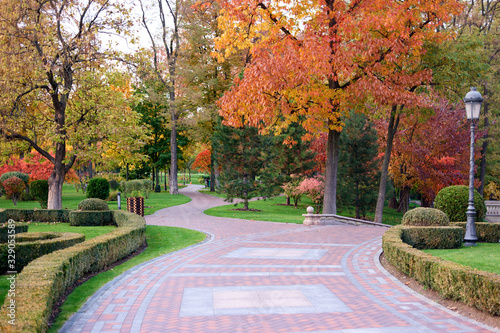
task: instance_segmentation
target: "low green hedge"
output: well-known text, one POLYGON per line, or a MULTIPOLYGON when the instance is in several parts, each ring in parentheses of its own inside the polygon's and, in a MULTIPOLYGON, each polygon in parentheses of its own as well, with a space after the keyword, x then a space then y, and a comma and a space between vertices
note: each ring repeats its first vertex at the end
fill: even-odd
MULTIPOLYGON (((479 242, 492 243, 496 243, 500 241, 500 223, 476 222, 475 221, 476 234, 479 242)), ((465 233, 466 226, 466 222, 452 222, 451 225, 462 227, 465 233)))
POLYGON ((464 235, 464 231, 461 227, 455 226, 427 227, 411 226, 403 226, 401 238, 403 242, 412 246, 418 249, 452 249, 461 247, 464 235))
POLYGON ((71 226, 96 226, 115 225, 113 220, 113 216, 112 211, 109 210, 105 211, 71 211, 69 215, 69 221, 71 226))
MULTIPOLYGON (((69 286, 86 274, 98 271, 136 251, 145 241, 145 232, 146 226, 144 217, 124 211, 113 211, 114 223, 118 226, 116 230, 70 247, 41 257, 33 261, 23 269, 16 279, 16 326, 12 326, 5 320, 0 320, 0 331, 7 332, 14 330, 20 332, 45 332, 48 328, 47 324, 53 307, 59 298, 69 286)), ((10 299, 8 297, 0 311, 0 318, 8 318, 9 311, 8 307, 10 299)))
POLYGON ((382 244, 385 256, 389 262, 393 265, 401 272, 413 278, 423 285, 436 291, 446 298, 460 301, 466 304, 487 312, 495 316, 500 315, 500 275, 482 271, 444 260, 425 253, 407 244, 402 241, 402 235, 403 231, 401 226, 397 226, 386 231, 382 239, 382 244))
POLYGON ((85 240, 85 235, 76 233, 42 232, 40 233, 29 233, 16 235, 15 240, 15 246, 4 243, 0 245, 0 274, 10 271, 15 271, 19 272, 33 260, 49 253, 72 246, 85 240), (15 263, 15 267, 9 266, 9 259, 14 259, 15 263), (14 250, 14 257, 9 257, 9 249, 14 250))
MULTIPOLYGON (((8 225, 1 225, 0 228, 0 243, 6 243, 8 240, 9 231, 12 228, 8 228, 8 225)), ((16 223, 14 229, 15 230, 13 234, 18 235, 16 234, 25 233, 28 231, 28 225, 26 224, 20 224, 16 223)))
POLYGON ((6 210, 4 209, 0 209, 0 225, 6 223, 7 221, 7 217, 6 210))
POLYGON ((39 209, 35 210, 31 209, 5 209, 6 219, 12 219, 16 222, 27 222, 31 221, 42 222, 60 222, 69 223, 69 214, 72 210, 62 209, 58 210, 44 209, 39 209))

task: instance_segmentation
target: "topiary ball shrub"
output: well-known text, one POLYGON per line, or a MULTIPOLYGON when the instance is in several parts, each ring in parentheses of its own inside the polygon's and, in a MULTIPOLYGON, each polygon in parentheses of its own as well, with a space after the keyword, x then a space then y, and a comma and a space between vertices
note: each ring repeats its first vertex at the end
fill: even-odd
POLYGON ((447 215, 442 211, 437 209, 431 208, 420 207, 407 211, 403 216, 401 224, 407 226, 448 226, 450 221, 447 215))
POLYGON ((78 210, 91 211, 100 211, 109 210, 108 204, 104 200, 96 198, 90 198, 82 201, 77 206, 78 210))
MULTIPOLYGON (((446 213, 452 222, 462 222, 467 220, 466 214, 468 206, 469 190, 468 186, 462 185, 457 185, 444 188, 440 191, 435 198, 435 202, 434 207, 446 213)), ((483 197, 474 189, 474 204, 476 212, 476 221, 483 221, 486 213, 486 208, 483 197)))
POLYGON ((109 182, 105 178, 101 178, 97 177, 89 180, 86 194, 87 198, 96 198, 104 200, 108 198, 110 190, 109 182))
POLYGON ((120 186, 119 182, 117 180, 113 179, 109 180, 109 185, 111 190, 116 191, 117 191, 120 186))
POLYGON ((30 190, 30 194, 37 200, 40 205, 42 209, 46 209, 47 207, 49 188, 47 180, 36 180, 32 182, 31 182, 29 186, 30 190))

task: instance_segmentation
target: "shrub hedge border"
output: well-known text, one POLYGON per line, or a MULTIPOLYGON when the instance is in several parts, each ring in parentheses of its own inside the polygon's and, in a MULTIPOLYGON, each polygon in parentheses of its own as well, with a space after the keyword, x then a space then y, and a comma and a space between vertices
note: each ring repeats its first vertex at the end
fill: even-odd
POLYGON ((3 213, 0 209, 0 223, 5 223, 8 219, 12 219, 16 222, 28 222, 32 221, 41 222, 60 222, 69 223, 69 214, 72 210, 64 209, 55 210, 43 209, 3 209, 3 213))
MULTIPOLYGON (((479 242, 496 243, 500 241, 500 223, 479 222, 475 222, 476 234, 479 242)), ((466 222, 451 222, 450 225, 462 227, 465 233, 466 226, 466 222)))
POLYGON ((49 232, 41 232, 37 233, 26 233, 17 235, 15 246, 15 259, 16 269, 9 269, 8 262, 8 252, 9 244, 4 243, 0 245, 0 273, 4 273, 13 270, 19 272, 32 261, 42 256, 53 252, 62 249, 72 246, 78 243, 84 242, 85 238, 85 234, 73 233, 49 232))
POLYGON ((414 248, 402 241, 402 235, 403 231, 401 226, 395 226, 384 233, 382 240, 382 246, 388 262, 395 266, 399 271, 413 278, 423 285, 436 291, 443 297, 459 301, 496 316, 500 315, 500 276, 495 274, 478 270, 438 258, 414 248))
MULTIPOLYGON (((117 229, 109 233, 41 257, 33 261, 23 269, 16 279, 16 326, 12 326, 5 320, 0 320, 0 332, 46 332, 48 328, 48 321, 55 303, 68 287, 85 274, 98 271, 136 251, 145 241, 145 234, 146 224, 144 218, 135 214, 124 211, 113 211, 113 218, 117 229)), ((9 297, 0 310, 0 318, 8 318, 9 297)))
POLYGON ((401 238, 403 242, 418 249, 452 249, 461 247, 464 234, 464 230, 458 226, 403 226, 401 238))

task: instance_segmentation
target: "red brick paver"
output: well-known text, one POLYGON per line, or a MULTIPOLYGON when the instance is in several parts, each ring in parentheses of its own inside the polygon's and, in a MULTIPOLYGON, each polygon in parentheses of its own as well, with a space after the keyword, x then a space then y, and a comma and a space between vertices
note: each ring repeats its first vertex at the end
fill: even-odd
POLYGON ((388 274, 377 261, 381 251, 381 236, 387 229, 379 227, 342 225, 328 226, 310 226, 210 217, 202 213, 205 209, 225 203, 220 199, 196 192, 199 186, 190 186, 182 192, 194 199, 190 203, 162 210, 146 218, 148 224, 174 226, 200 230, 208 234, 209 240, 202 244, 155 259, 129 271, 100 290, 63 328, 63 332, 281 332, 339 332, 362 333, 394 332, 401 333, 426 332, 493 332, 498 331, 457 315, 415 294, 388 274), (242 308, 236 303, 217 301, 217 295, 231 295, 244 292, 251 296, 260 293, 277 296, 254 306, 248 300, 242 308), (295 295, 302 294, 312 306, 303 306, 304 301, 289 306, 278 297, 286 297, 288 290, 295 295))

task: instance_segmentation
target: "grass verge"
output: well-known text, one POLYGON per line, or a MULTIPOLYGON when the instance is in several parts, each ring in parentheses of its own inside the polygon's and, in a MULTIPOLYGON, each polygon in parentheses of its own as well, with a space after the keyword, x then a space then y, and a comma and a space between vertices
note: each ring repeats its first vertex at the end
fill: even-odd
POLYGON ((422 251, 440 258, 470 267, 500 275, 500 243, 477 243, 477 246, 463 246, 458 249, 436 249, 424 250, 422 251))
MULTIPOLYGON (((293 206, 284 206, 286 199, 284 196, 263 200, 253 201, 249 203, 249 209, 256 209, 262 211, 238 211, 233 209, 241 207, 241 204, 236 206, 233 204, 211 208, 203 213, 212 216, 234 218, 253 220, 277 222, 294 223, 301 224, 305 218, 301 215, 306 213, 306 208, 313 205, 312 201, 308 198, 301 198, 301 201, 297 208, 293 206)), ((394 209, 384 207, 383 216, 383 223, 390 225, 400 224, 402 218, 404 214, 398 212, 394 209)), ((346 208, 339 211, 338 215, 349 217, 355 217, 354 208, 346 208)), ((208 190, 201 190, 200 192, 218 197, 225 198, 224 194, 213 193, 208 190)), ((374 213, 367 213, 367 218, 373 220, 374 213)))
POLYGON ((60 308, 60 312, 54 323, 48 332, 56 333, 74 312, 75 313, 86 301, 92 295, 105 284, 118 276, 127 270, 141 263, 157 257, 189 246, 200 242, 205 239, 205 234, 196 231, 180 228, 156 226, 148 225, 146 229, 146 235, 148 246, 144 252, 117 266, 105 272, 99 274, 74 289, 60 308))
MULTIPOLYGON (((145 199, 145 215, 150 215, 160 209, 182 204, 189 202, 191 200, 189 197, 182 195, 172 195, 166 191, 158 193, 152 191, 148 199, 145 199)), ((77 209, 78 203, 86 198, 85 194, 80 191, 76 192, 74 186, 70 184, 63 184, 62 207, 66 209, 77 209)), ((16 206, 13 205, 12 200, 2 197, 0 200, 0 208, 29 209, 40 209, 41 207, 37 201, 19 201, 16 206)), ((117 201, 108 201, 108 205, 111 210, 118 210, 118 205, 117 201)), ((121 203, 122 210, 126 210, 126 198, 122 196, 121 203)), ((180 189, 185 186, 179 186, 180 189)))

